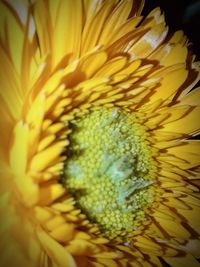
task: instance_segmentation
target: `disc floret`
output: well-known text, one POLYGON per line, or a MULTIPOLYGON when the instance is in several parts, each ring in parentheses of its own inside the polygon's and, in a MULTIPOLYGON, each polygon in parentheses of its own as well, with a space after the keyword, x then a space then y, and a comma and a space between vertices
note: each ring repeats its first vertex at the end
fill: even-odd
POLYGON ((78 207, 87 215, 91 222, 98 223, 102 233, 112 239, 118 236, 123 236, 133 231, 144 218, 147 207, 153 202, 154 196, 154 177, 152 177, 151 164, 152 159, 150 150, 146 141, 146 134, 143 128, 138 124, 136 116, 128 113, 117 108, 101 109, 93 111, 81 118, 75 119, 71 121, 72 131, 70 138, 70 149, 65 166, 64 178, 64 182, 69 191, 73 194, 76 200, 78 207))

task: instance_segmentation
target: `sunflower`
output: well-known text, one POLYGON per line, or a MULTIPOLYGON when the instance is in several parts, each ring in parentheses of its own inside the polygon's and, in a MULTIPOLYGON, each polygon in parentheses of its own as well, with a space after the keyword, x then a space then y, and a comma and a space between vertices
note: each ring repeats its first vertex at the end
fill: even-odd
POLYGON ((200 233, 199 169, 200 142, 192 137, 198 134, 200 129, 199 111, 200 88, 192 89, 199 79, 200 68, 198 63, 188 49, 188 41, 181 30, 169 35, 163 15, 159 8, 154 9, 145 19, 141 15, 144 1, 112 0, 107 1, 99 0, 36 0, 0 1, 0 125, 0 163, 1 167, 0 212, 1 217, 0 232, 1 237, 0 260, 2 267, 22 266, 37 267, 155 267, 168 266, 175 267, 190 266, 199 267, 200 247, 199 237, 200 233))

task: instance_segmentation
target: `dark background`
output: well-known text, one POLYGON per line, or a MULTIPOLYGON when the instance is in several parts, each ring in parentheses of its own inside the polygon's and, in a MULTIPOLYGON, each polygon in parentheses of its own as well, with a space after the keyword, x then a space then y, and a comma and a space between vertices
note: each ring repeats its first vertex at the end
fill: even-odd
POLYGON ((182 29, 192 43, 191 48, 197 56, 198 60, 200 60, 200 0, 146 0, 145 6, 143 11, 143 15, 147 15, 152 9, 159 6, 164 13, 166 21, 170 31, 174 32, 174 31, 182 29))

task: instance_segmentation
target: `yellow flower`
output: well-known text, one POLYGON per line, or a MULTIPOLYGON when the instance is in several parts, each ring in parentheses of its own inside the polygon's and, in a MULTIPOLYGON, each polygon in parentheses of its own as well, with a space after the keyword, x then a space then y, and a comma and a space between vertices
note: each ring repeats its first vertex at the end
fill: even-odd
POLYGON ((20 266, 39 267, 113 267, 117 266, 152 267, 168 265, 174 267, 188 266, 195 267, 200 266, 198 259, 200 255, 200 225, 199 176, 200 142, 190 138, 199 133, 200 127, 200 89, 191 90, 199 79, 199 64, 187 49, 188 41, 181 30, 169 36, 163 15, 159 8, 154 9, 145 19, 140 16, 144 1, 112 0, 107 1, 95 0, 59 0, 39 1, 17 0, 19 1, 0 1, 0 125, 0 166, 1 170, 0 205, 1 222, 0 227, 0 262, 2 267, 20 266))

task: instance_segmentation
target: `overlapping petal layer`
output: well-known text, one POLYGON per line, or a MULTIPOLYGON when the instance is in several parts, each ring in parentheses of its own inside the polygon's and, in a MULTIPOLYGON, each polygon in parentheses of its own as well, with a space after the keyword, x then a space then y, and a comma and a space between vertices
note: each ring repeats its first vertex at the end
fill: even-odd
POLYGON ((199 189, 199 141, 190 139, 193 135, 198 134, 200 129, 199 118, 199 89, 190 91, 199 79, 199 65, 187 49, 188 42, 181 30, 170 37, 162 14, 159 8, 152 11, 146 19, 139 17, 144 1, 79 1, 35 1, 31 2, 18 0, 15 4, 9 1, 0 1, 0 61, 2 66, 0 70, 0 139, 1 193, 0 204, 1 224, 0 228, 1 240, 1 266, 58 266, 63 267, 88 266, 163 266, 164 261, 173 267, 182 266, 198 266, 200 225, 198 221, 200 212, 199 189), (120 107, 135 114, 147 132, 147 140, 151 147, 157 173, 157 196, 152 206, 146 213, 147 218, 133 234, 129 243, 125 244, 118 240, 112 241, 104 237, 96 225, 89 222, 84 214, 76 207, 74 199, 60 182, 66 151, 70 144, 67 138, 71 131, 69 123, 73 118, 82 116, 91 110, 101 107, 120 107))

